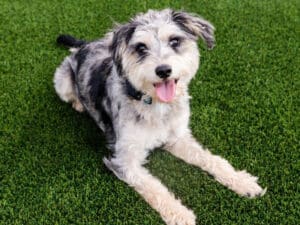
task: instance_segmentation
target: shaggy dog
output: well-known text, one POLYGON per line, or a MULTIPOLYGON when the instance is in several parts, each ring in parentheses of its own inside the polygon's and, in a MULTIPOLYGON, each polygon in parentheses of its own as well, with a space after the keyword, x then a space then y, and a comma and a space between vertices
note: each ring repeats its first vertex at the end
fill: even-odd
POLYGON ((155 177, 143 166, 150 151, 158 147, 162 147, 172 154, 188 163, 199 167, 211 174, 216 180, 241 196, 253 197, 262 195, 266 192, 257 183, 257 178, 244 171, 237 171, 222 157, 214 155, 209 151, 201 146, 193 137, 188 125, 190 115, 188 85, 197 72, 199 65, 199 51, 197 45, 197 40, 200 36, 210 49, 214 47, 214 27, 207 21, 195 15, 180 11, 167 9, 160 11, 150 10, 146 13, 137 15, 126 24, 117 26, 112 32, 107 33, 104 38, 91 42, 78 40, 68 35, 60 35, 56 41, 71 48, 71 53, 56 70, 54 80, 56 92, 63 101, 71 103, 78 112, 86 111, 90 115, 105 134, 109 148, 113 150, 113 157, 104 159, 105 165, 120 179, 135 189, 161 216, 167 225, 195 225, 196 218, 193 212, 187 208, 155 177))

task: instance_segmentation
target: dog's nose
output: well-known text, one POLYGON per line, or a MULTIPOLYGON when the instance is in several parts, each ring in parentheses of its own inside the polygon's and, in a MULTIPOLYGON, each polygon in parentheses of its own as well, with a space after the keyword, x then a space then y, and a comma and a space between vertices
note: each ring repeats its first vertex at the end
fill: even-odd
POLYGON ((164 64, 159 66, 155 69, 155 71, 157 76, 158 76, 163 79, 164 79, 170 76, 172 71, 171 67, 168 65, 164 64))

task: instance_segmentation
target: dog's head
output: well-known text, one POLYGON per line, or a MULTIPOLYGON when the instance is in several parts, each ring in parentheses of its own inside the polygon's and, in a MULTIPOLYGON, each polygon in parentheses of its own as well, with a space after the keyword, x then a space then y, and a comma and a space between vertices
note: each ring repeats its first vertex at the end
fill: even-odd
POLYGON ((169 9, 161 11, 156 11, 150 10, 144 14, 139 14, 128 23, 117 27, 114 32, 111 47, 114 63, 120 76, 124 76, 136 89, 145 93, 154 99, 163 102, 171 102, 187 90, 188 84, 193 76, 195 75, 199 65, 199 53, 197 45, 198 38, 201 37, 206 43, 209 49, 214 47, 214 27, 207 21, 197 16, 182 12, 173 11, 169 9))

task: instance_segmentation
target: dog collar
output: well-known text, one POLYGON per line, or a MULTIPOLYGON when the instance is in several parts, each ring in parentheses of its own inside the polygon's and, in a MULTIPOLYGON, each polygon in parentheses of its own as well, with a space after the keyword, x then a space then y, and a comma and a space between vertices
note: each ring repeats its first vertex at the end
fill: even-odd
POLYGON ((127 95, 138 101, 144 100, 143 101, 144 103, 149 105, 152 104, 152 97, 148 96, 144 93, 135 89, 131 83, 130 83, 128 79, 126 79, 125 83, 126 91, 127 95))

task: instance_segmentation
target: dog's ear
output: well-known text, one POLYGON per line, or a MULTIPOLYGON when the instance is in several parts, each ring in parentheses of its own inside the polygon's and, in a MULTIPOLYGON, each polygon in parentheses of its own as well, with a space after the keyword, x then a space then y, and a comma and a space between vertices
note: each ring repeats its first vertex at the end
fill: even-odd
POLYGON ((129 23, 124 25, 119 25, 114 29, 113 34, 112 42, 109 48, 112 53, 113 59, 116 60, 122 55, 134 32, 138 24, 134 22, 129 23))
POLYGON ((172 19, 181 29, 197 38, 200 37, 205 41, 209 49, 213 48, 215 44, 214 31, 214 27, 211 23, 196 15, 191 14, 181 11, 172 11, 172 19))

